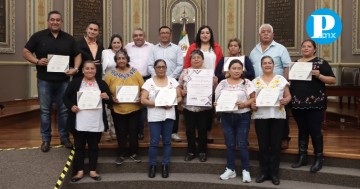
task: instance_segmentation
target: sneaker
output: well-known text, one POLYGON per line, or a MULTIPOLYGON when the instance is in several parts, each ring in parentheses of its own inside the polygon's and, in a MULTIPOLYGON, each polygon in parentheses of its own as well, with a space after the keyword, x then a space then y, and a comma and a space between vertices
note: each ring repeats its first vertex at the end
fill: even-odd
POLYGON ((250 172, 249 172, 245 170, 242 171, 243 181, 245 183, 250 183, 251 181, 250 172))
POLYGON ((220 174, 220 179, 223 180, 227 180, 231 178, 235 178, 236 177, 236 173, 235 170, 233 171, 230 169, 226 168, 225 172, 221 175, 220 174))
POLYGON ((141 159, 139 158, 140 157, 135 154, 131 156, 129 156, 134 162, 139 163, 141 162, 141 159))
POLYGON ((120 157, 117 157, 116 162, 115 160, 116 165, 120 165, 123 164, 123 163, 125 159, 126 158, 122 156, 118 156, 120 157))
POLYGON ((177 133, 173 133, 171 136, 172 140, 175 142, 181 142, 182 140, 177 133))

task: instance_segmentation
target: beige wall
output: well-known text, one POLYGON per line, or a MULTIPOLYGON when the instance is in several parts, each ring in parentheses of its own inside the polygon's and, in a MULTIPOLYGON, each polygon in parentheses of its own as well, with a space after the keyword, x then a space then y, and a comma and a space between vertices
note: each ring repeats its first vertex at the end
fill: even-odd
MULTIPOLYGON (((29 66, 23 58, 21 53, 26 41, 26 0, 16 0, 15 5, 15 36, 15 54, 0 54, 0 77, 1 81, 0 88, 0 101, 5 100, 11 100, 17 98, 29 98, 30 94, 29 73, 29 66)), ((360 55, 353 55, 351 50, 352 38, 352 0, 342 0, 342 15, 343 27, 341 47, 341 62, 350 63, 360 63, 360 55)), ((256 43, 257 30, 256 25, 256 1, 252 0, 245 0, 244 9, 238 11, 244 11, 244 21, 245 25, 243 33, 244 37, 243 45, 245 54, 249 54, 256 43)), ((157 43, 158 39, 158 29, 161 25, 161 19, 160 10, 161 0, 151 0, 149 4, 149 15, 142 15, 148 18, 149 25, 147 40, 153 43, 157 43)), ((219 28, 218 4, 218 0, 207 0, 207 18, 206 22, 213 30, 217 43, 219 39, 219 33, 224 31, 226 28, 219 28)), ((123 0, 112 0, 112 33, 118 33, 122 35, 123 27, 123 18, 128 15, 123 15, 123 0)), ((303 12, 304 16, 304 26, 307 18, 315 8, 315 1, 304 1, 304 8, 303 12)), ((53 9, 58 10, 64 14, 64 1, 53 0, 53 9)), ((304 31, 304 39, 309 37, 304 31)), ((107 47, 108 42, 104 40, 104 46, 107 47)), ((224 54, 227 54, 226 46, 223 50, 224 54)), ((293 60, 299 57, 292 57, 293 60)))

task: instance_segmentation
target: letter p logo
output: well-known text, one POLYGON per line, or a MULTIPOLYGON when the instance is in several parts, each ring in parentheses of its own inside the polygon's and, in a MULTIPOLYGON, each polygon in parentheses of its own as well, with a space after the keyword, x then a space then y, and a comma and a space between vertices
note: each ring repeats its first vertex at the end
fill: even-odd
POLYGON ((340 18, 334 11, 327 9, 321 9, 314 11, 308 18, 306 25, 306 29, 308 34, 316 43, 323 44, 328 44, 333 42, 340 36, 342 29, 342 23, 340 18))

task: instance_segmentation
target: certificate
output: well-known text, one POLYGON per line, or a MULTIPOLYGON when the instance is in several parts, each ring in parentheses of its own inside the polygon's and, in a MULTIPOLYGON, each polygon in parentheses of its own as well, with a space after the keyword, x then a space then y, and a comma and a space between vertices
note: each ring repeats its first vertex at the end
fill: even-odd
POLYGON ((69 68, 69 56, 57 55, 48 55, 48 59, 47 72, 62 72, 62 73, 68 70, 69 68))
POLYGON ((204 106, 211 107, 212 105, 213 80, 214 72, 212 69, 190 69, 188 70, 187 83, 187 90, 186 105, 200 106, 204 106))
POLYGON ((245 56, 240 56, 238 57, 224 57, 224 64, 223 71, 228 71, 228 69, 229 65, 232 60, 237 59, 241 61, 243 65, 243 70, 246 71, 245 66, 245 56))
POLYGON ((156 107, 163 106, 168 106, 177 105, 177 94, 176 89, 172 88, 173 89, 165 88, 161 88, 161 89, 156 91, 155 96, 155 105, 156 107))
POLYGON ((312 76, 311 72, 313 67, 313 64, 308 62, 291 62, 289 65, 289 80, 297 80, 310 81, 312 80, 312 76))
POLYGON ((102 103, 100 95, 101 94, 100 90, 88 90, 84 91, 81 91, 77 92, 77 105, 80 110, 91 109, 98 109, 102 108, 102 103))
POLYGON ((238 99, 238 93, 234 91, 222 91, 217 101, 216 110, 216 112, 218 112, 234 111, 238 110, 238 105, 237 107, 236 103, 238 99))
POLYGON ((119 103, 136 103, 139 98, 139 87, 137 86, 117 86, 116 89, 116 98, 118 99, 119 103))
POLYGON ((261 107, 267 107, 280 106, 279 100, 279 96, 280 92, 279 88, 264 88, 257 94, 256 99, 256 106, 261 107))

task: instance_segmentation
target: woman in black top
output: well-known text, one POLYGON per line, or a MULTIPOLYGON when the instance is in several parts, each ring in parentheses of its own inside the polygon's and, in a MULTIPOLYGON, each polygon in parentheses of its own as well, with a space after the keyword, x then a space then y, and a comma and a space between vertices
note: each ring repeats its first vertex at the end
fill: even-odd
POLYGON ((296 168, 307 165, 307 152, 309 136, 310 134, 314 150, 315 160, 310 169, 311 172, 316 172, 321 170, 323 162, 323 136, 321 130, 323 119, 323 114, 327 107, 327 97, 325 93, 325 84, 336 84, 336 79, 329 64, 326 60, 315 56, 316 50, 316 45, 314 41, 310 39, 302 41, 301 49, 303 57, 297 60, 297 62, 308 62, 313 64, 313 70, 311 71, 312 77, 312 81, 306 81, 292 80, 290 89, 292 96, 292 112, 299 129, 299 156, 298 161, 291 165, 292 168, 296 168))

